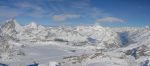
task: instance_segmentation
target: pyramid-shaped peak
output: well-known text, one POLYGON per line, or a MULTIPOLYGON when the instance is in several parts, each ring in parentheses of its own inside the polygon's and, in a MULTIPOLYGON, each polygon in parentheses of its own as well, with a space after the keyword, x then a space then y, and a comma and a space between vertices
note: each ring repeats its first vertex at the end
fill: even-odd
POLYGON ((7 20, 5 24, 2 26, 5 27, 18 28, 22 26, 18 23, 17 23, 16 19, 12 18, 12 19, 7 20))
POLYGON ((12 19, 7 20, 5 24, 18 24, 16 20, 17 19, 12 18, 12 19))
POLYGON ((3 32, 7 32, 12 31, 14 30, 18 32, 22 31, 22 26, 19 24, 17 22, 14 18, 7 20, 5 24, 1 26, 3 27, 2 28, 3 32))

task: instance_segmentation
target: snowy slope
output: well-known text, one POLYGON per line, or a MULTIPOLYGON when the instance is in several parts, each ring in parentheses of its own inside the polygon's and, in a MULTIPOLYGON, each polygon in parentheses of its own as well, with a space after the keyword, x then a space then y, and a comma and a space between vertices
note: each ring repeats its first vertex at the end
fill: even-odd
POLYGON ((43 66, 47 66, 50 60, 51 61, 55 61, 59 62, 64 66, 81 66, 79 65, 86 66, 134 66, 140 66, 140 63, 144 61, 144 60, 148 58, 149 60, 150 52, 150 28, 147 27, 145 28, 128 27, 116 28, 104 27, 99 25, 87 26, 78 26, 72 27, 68 26, 52 27, 47 27, 40 25, 39 25, 34 22, 24 26, 19 25, 16 20, 12 19, 7 21, 6 22, 5 24, 1 26, 0 31, 0 62, 7 63, 13 66, 22 66, 29 63, 32 63, 32 61, 36 61, 43 65, 43 66), (135 60, 133 56, 129 55, 133 49, 137 49, 137 54, 136 52, 137 57, 135 60), (21 63, 19 64, 21 65, 16 65, 17 62, 21 63), (17 60, 13 62, 12 63, 13 60, 17 60))

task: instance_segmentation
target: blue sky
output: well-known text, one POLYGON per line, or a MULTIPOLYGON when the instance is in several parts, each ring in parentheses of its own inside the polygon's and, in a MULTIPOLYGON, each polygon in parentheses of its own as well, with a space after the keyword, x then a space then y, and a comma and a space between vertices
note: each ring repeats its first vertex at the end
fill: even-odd
POLYGON ((91 25, 97 23, 101 24, 105 26, 141 26, 150 25, 150 0, 0 0, 0 19, 1 23, 8 19, 12 18, 16 18, 19 23, 23 25, 27 24, 31 22, 37 22, 38 24, 47 25, 63 25, 61 24, 70 25, 91 25))

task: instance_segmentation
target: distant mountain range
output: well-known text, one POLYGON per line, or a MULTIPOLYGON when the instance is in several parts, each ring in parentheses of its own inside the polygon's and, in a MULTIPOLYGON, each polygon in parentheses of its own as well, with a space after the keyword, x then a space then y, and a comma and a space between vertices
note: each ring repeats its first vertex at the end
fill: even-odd
POLYGON ((141 28, 129 27, 115 28, 98 26, 99 25, 89 26, 80 26, 70 27, 66 26, 54 27, 47 27, 33 23, 27 24, 29 25, 22 26, 19 24, 18 24, 16 20, 12 19, 9 19, 5 24, 0 27, 0 53, 1 59, 4 55, 2 54, 7 54, 8 56, 19 55, 22 53, 23 55, 23 52, 21 52, 22 51, 17 49, 22 48, 16 43, 20 43, 22 47, 21 41, 22 42, 47 42, 52 41, 66 43, 66 45, 73 46, 92 46, 99 49, 115 49, 123 47, 125 51, 129 50, 133 48, 141 47, 145 46, 150 47, 150 29, 149 27, 141 28), (128 49, 125 49, 126 48, 128 49))

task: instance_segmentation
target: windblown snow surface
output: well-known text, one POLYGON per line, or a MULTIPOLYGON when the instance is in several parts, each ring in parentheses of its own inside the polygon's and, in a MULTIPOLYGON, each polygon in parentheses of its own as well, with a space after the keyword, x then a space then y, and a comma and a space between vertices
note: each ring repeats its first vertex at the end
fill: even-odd
POLYGON ((0 62, 3 63, 7 64, 11 66, 25 66, 34 62, 34 61, 38 63, 39 63, 40 66, 48 66, 48 62, 55 61, 61 63, 61 66, 141 66, 141 62, 145 61, 146 59, 150 59, 150 28, 138 27, 139 28, 133 27, 122 27, 114 28, 98 26, 92 25, 94 26, 78 26, 72 27, 68 26, 52 27, 45 27, 41 25, 37 25, 36 23, 32 22, 31 24, 24 26, 19 25, 16 21, 17 20, 10 19, 12 20, 8 20, 5 24, 1 25, 0 30, 0 62), (132 49, 137 49, 137 56, 136 58, 130 55, 132 49))

